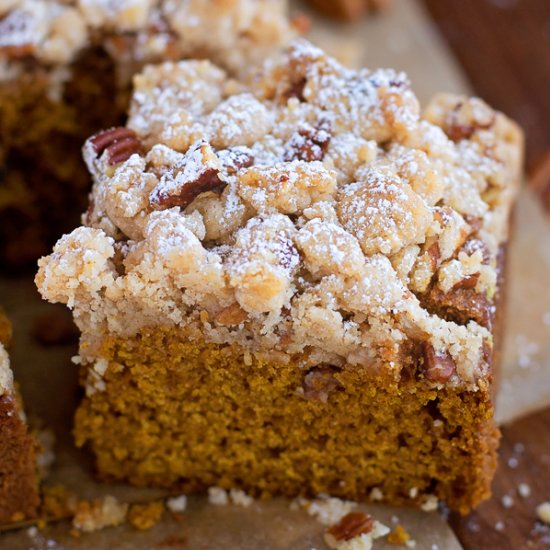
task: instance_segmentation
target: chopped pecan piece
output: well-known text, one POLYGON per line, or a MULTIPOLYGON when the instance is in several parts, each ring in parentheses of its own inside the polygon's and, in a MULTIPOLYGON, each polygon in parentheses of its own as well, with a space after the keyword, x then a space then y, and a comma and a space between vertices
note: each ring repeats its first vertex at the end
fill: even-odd
POLYGON ((112 166, 125 161, 132 155, 136 153, 141 153, 142 149, 142 144, 134 131, 125 127, 114 127, 98 133, 90 138, 90 142, 96 155, 99 157, 106 151, 108 164, 112 166))
POLYGON ((428 380, 433 382, 444 383, 448 381, 455 371, 456 367, 454 360, 447 351, 440 351, 436 352, 434 348, 431 344, 425 342, 422 347, 423 363, 421 368, 424 375, 428 380))
POLYGON ((233 175, 243 168, 248 168, 254 164, 254 157, 250 149, 243 147, 237 147, 233 148, 230 148, 218 151, 217 155, 228 174, 233 175))
POLYGON ((351 512, 345 516, 336 524, 330 527, 327 531, 327 533, 333 536, 338 541, 349 541, 361 535, 370 533, 374 527, 374 521, 371 515, 362 512, 351 512))
POLYGON ((316 127, 310 127, 302 128, 293 134, 285 145, 284 160, 288 161, 299 160, 311 162, 312 161, 319 161, 323 160, 331 140, 330 125, 327 121, 323 121, 316 127))
POLYGON ((196 197, 208 191, 221 192, 227 184, 219 178, 221 163, 209 144, 203 140, 191 146, 181 161, 172 172, 166 172, 161 178, 158 185, 154 188, 149 197, 150 203, 153 208, 162 209, 178 206, 183 209, 193 202, 196 197))

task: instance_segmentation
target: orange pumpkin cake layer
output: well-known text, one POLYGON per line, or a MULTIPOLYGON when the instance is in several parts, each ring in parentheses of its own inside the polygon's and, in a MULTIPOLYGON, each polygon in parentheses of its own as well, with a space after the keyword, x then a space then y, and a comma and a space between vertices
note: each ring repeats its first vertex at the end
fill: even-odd
POLYGON ((36 460, 36 441, 28 432, 21 406, 20 398, 14 384, 8 356, 5 348, 11 340, 11 326, 0 310, 0 469, 0 524, 27 519, 36 516, 39 500, 38 482, 36 460))
POLYGON ((90 184, 79 152, 86 138, 101 128, 123 123, 127 109, 132 76, 149 62, 188 57, 211 58, 232 73, 250 73, 265 55, 286 45, 292 33, 286 17, 285 0, 120 0, 109 2, 102 0, 8 0, 0 2, 0 218, 0 269, 25 266, 44 254, 61 234, 78 225, 80 212, 85 209, 90 184))
POLYGON ((231 79, 208 61, 188 61, 147 67, 136 79, 127 126, 107 130, 88 139, 83 152, 95 183, 83 226, 60 239, 51 255, 41 260, 36 282, 45 299, 68 304, 82 333, 79 359, 86 395, 76 415, 76 443, 91 447, 102 477, 196 490, 209 486, 238 487, 263 495, 325 492, 348 498, 364 498, 376 487, 387 501, 423 503, 435 495, 463 513, 489 495, 498 439, 491 397, 503 270, 510 214, 521 176, 522 134, 515 124, 477 99, 441 94, 422 113, 405 75, 391 70, 355 71, 346 68, 301 39, 281 58, 271 59, 251 85, 231 79))

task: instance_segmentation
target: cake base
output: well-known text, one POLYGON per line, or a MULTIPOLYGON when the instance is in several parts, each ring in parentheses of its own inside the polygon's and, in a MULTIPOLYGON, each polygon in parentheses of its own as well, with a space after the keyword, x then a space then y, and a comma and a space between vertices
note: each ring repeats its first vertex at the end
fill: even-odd
POLYGON ((472 392, 455 388, 433 389, 416 376, 420 354, 412 345, 401 380, 392 379, 386 374, 375 374, 363 366, 349 365, 342 369, 321 366, 306 372, 295 357, 288 362, 276 362, 242 352, 237 347, 189 342, 175 328, 155 328, 128 339, 114 338, 106 340, 99 355, 109 361, 103 380, 106 386, 85 398, 77 411, 75 433, 78 446, 88 443, 96 457, 98 473, 102 478, 126 480, 133 484, 171 487, 194 492, 215 485, 225 488, 237 487, 257 496, 328 493, 345 499, 366 500, 374 487, 381 489, 385 501, 395 504, 421 504, 429 494, 445 501, 452 509, 464 513, 489 496, 491 480, 495 469, 499 432, 492 419, 493 411, 490 384, 472 392))
POLYGON ((34 439, 29 435, 28 430, 20 415, 20 409, 16 397, 12 394, 5 394, 0 397, 0 468, 0 524, 19 521, 36 516, 39 504, 39 500, 36 467, 36 444, 34 439))

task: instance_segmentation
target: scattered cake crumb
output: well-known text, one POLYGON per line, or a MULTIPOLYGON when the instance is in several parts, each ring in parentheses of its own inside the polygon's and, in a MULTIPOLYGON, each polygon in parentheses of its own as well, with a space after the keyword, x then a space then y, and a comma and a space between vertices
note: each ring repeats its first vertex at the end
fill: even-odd
POLYGON ((438 509, 439 502, 438 498, 434 495, 427 495, 425 499, 421 504, 420 506, 422 510, 426 512, 430 512, 434 511, 438 509))
POLYGON ((210 487, 208 490, 208 499, 210 504, 216 506, 224 506, 229 504, 229 500, 227 492, 223 489, 218 487, 210 487))
POLYGON ((391 544, 400 544, 402 545, 407 543, 411 539, 410 535, 404 527, 399 523, 392 532, 387 535, 387 541, 391 544))
POLYGON ((228 491, 218 487, 210 487, 208 490, 208 495, 209 503, 216 506, 222 506, 230 504, 238 506, 247 507, 251 505, 254 501, 253 497, 247 495, 244 491, 236 489, 232 489, 228 491))
POLYGON ((79 501, 73 521, 73 526, 77 529, 84 532, 93 532, 108 527, 121 525, 125 520, 128 512, 128 504, 119 502, 114 496, 109 495, 95 499, 92 501, 79 501))
POLYGON ((513 507, 514 503, 514 502, 513 498, 509 495, 504 495, 501 499, 501 503, 504 508, 508 509, 513 507))
POLYGON ((518 486, 518 493, 521 497, 525 499, 528 498, 531 494, 531 489, 529 485, 525 483, 520 483, 518 486))
POLYGON ((505 527, 505 525, 503 521, 498 521, 495 525, 495 530, 499 531, 503 531, 505 527))
POLYGON ((164 505, 162 501, 155 501, 150 503, 138 504, 134 504, 131 506, 127 516, 127 520, 130 525, 136 529, 142 531, 148 530, 154 527, 162 518, 164 511, 164 505))
POLYGON ((308 514, 316 519, 320 523, 324 525, 333 525, 340 521, 343 517, 347 515, 357 506, 356 502, 344 500, 326 495, 321 495, 316 500, 309 500, 299 497, 296 501, 300 507, 304 509, 308 514))
POLYGON ((75 513, 78 506, 78 497, 64 485, 58 484, 56 485, 43 485, 41 489, 41 507, 40 511, 42 517, 50 519, 58 519, 72 517, 75 513))
POLYGON ((369 497, 371 501, 379 501, 383 500, 383 493, 381 489, 377 487, 374 487, 370 492, 369 497))
POLYGON ((416 487, 412 487, 409 491, 409 496, 411 499, 415 499, 418 495, 418 488, 416 487))
POLYGON ((550 501, 546 501, 538 505, 536 510, 538 519, 544 523, 548 525, 550 525, 550 501))
POLYGON ((180 495, 180 496, 168 498, 166 502, 166 506, 168 510, 174 513, 182 513, 186 511, 187 505, 187 495, 180 495))
POLYGON ((235 489, 230 489, 229 495, 231 502, 235 505, 244 507, 248 507, 253 504, 254 500, 251 496, 247 495, 244 491, 235 489))

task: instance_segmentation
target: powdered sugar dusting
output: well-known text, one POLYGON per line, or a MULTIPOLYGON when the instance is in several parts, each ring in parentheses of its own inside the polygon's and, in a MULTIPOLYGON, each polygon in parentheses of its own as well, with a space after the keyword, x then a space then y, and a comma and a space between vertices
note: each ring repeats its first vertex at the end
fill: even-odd
POLYGON ((398 377, 407 345, 422 339, 457 366, 447 383, 472 387, 488 373, 488 353, 492 344, 490 330, 476 321, 475 312, 460 322, 445 313, 435 314, 425 304, 425 295, 433 290, 448 295, 458 289, 490 304, 496 294, 497 252, 507 237, 507 221, 518 183, 521 166, 522 135, 513 123, 476 99, 444 95, 434 99, 423 117, 406 76, 391 70, 350 71, 305 41, 296 41, 284 58, 267 61, 264 71, 250 86, 230 79, 219 69, 201 60, 149 66, 135 78, 135 90, 128 124, 142 141, 144 151, 113 168, 86 146, 85 154, 94 177, 93 201, 83 226, 59 241, 50 257, 41 260, 37 283, 46 299, 64 302, 75 309, 75 318, 83 332, 82 360, 91 361, 97 344, 106 333, 132 335, 145 326, 176 325, 216 343, 238 343, 249 353, 260 353, 284 360, 291 353, 309 366, 359 364, 376 369, 382 365, 398 377))

